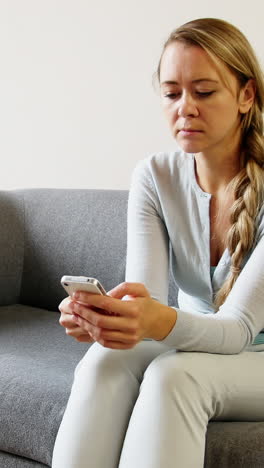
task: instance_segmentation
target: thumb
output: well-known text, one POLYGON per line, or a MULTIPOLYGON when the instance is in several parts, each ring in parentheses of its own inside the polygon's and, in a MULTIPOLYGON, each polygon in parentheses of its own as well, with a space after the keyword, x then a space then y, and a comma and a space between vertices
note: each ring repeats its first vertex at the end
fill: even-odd
POLYGON ((114 298, 121 299, 125 297, 125 296, 140 297, 148 297, 150 296, 148 291, 144 285, 145 284, 139 283, 135 283, 123 282, 108 292, 107 294, 114 298))

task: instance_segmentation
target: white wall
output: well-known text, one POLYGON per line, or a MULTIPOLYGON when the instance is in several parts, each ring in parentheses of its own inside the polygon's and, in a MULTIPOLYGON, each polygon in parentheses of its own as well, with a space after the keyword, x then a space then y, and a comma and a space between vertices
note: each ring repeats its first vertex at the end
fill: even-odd
POLYGON ((174 149, 175 143, 169 133, 160 108, 159 98, 152 87, 152 75, 156 68, 163 44, 169 34, 174 28, 187 21, 199 17, 218 17, 233 22, 245 33, 255 48, 260 59, 264 63, 263 34, 264 4, 262 0, 220 0, 129 0, 0 0, 0 174, 0 190, 27 187, 117 188, 125 190, 129 187, 131 172, 138 160, 153 152, 174 149))

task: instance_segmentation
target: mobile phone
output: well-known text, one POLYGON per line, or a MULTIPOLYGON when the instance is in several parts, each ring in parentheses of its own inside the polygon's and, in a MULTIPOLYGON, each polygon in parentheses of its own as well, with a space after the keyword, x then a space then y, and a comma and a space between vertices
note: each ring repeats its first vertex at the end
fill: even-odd
POLYGON ((94 278, 82 276, 68 276, 66 275, 61 278, 61 283, 63 287, 69 295, 70 296, 72 296, 75 291, 83 291, 95 294, 100 294, 107 295, 106 291, 98 280, 94 278))

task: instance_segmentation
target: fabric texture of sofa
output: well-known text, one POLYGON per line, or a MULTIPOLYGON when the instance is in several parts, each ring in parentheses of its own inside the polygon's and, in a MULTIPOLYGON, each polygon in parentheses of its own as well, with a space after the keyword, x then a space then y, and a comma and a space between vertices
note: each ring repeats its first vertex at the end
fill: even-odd
MULTIPOLYGON (((0 468, 30 468, 51 466, 52 453, 55 439, 70 392, 75 367, 90 345, 77 342, 67 335, 59 323, 58 304, 66 295, 60 284, 60 277, 65 274, 97 277, 108 290, 123 281, 125 273, 127 191, 107 190, 41 189, 26 189, 0 192, 0 322, 0 363, 1 369, 0 392, 0 468)), ((264 422, 211 421, 208 426, 206 445, 205 468, 259 468, 264 466, 264 422)), ((171 277, 169 291, 169 305, 177 304, 177 288, 171 277)))

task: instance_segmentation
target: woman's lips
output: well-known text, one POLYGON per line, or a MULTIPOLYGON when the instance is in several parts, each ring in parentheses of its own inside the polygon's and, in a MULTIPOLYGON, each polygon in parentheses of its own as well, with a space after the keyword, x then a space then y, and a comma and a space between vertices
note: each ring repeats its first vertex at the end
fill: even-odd
POLYGON ((186 136, 193 135, 200 133, 202 133, 202 130, 190 129, 181 129, 179 132, 186 136))
POLYGON ((188 133, 190 133, 203 132, 201 130, 193 129, 183 129, 185 128, 181 129, 180 131, 188 133))

